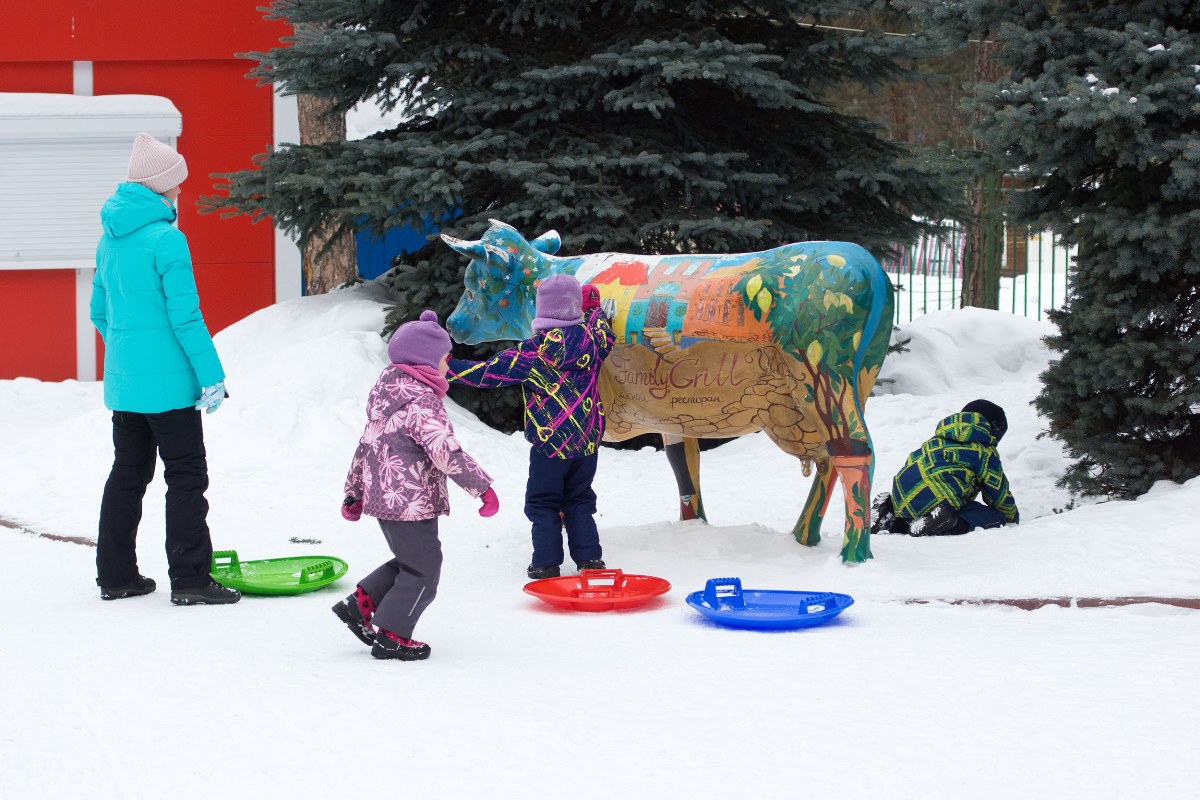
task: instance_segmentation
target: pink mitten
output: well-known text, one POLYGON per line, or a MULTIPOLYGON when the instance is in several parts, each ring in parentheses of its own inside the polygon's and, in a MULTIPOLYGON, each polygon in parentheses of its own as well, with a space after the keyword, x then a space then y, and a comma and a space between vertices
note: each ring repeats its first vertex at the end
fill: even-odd
POLYGON ((582 285, 582 310, 586 312, 592 309, 601 307, 601 302, 600 293, 597 287, 589 284, 582 285))
POLYGON ((347 520, 353 522, 358 521, 361 517, 363 510, 363 501, 354 497, 351 495, 347 495, 344 500, 341 510, 342 516, 347 520))
POLYGON ((493 516, 498 512, 499 506, 498 498, 493 488, 489 487, 480 497, 482 504, 479 510, 480 517, 489 517, 493 516))

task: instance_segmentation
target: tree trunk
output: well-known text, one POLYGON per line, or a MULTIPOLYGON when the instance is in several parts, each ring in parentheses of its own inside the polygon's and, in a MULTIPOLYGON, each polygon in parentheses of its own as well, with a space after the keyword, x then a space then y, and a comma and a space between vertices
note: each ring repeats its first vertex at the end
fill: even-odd
MULTIPOLYGON (((327 222, 314 230, 306 231, 301 240, 305 295, 324 294, 337 287, 358 278, 355 230, 339 222, 327 222)), ((297 95, 301 146, 346 141, 346 122, 344 114, 328 114, 334 100, 308 94, 297 95)))
POLYGON ((999 308, 999 282, 1004 244, 1003 240, 1004 228, 1002 209, 1001 175, 998 171, 990 170, 977 178, 970 191, 972 215, 965 232, 961 305, 992 309, 999 308))
MULTIPOLYGON (((999 304, 999 278, 1003 252, 1004 224, 1002 202, 1002 176, 998 170, 985 166, 970 189, 971 217, 966 224, 961 305, 997 309, 999 304)), ((974 84, 995 82, 1003 72, 994 58, 999 46, 987 41, 978 43, 976 50, 974 84)), ((982 143, 974 139, 971 144, 977 151, 982 151, 982 143)), ((975 124, 981 122, 982 112, 976 112, 975 124)))

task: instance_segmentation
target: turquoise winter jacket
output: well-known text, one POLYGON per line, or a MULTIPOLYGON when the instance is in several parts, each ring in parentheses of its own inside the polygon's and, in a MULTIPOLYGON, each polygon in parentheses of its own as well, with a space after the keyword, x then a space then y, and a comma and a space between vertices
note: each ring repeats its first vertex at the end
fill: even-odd
POLYGON ((168 199, 139 184, 122 182, 100 211, 104 234, 98 243, 90 315, 105 344, 104 371, 104 401, 109 410, 156 413, 193 406, 200 397, 201 389, 224 379, 223 369, 200 309, 189 250, 184 234, 172 225, 178 212, 168 199))

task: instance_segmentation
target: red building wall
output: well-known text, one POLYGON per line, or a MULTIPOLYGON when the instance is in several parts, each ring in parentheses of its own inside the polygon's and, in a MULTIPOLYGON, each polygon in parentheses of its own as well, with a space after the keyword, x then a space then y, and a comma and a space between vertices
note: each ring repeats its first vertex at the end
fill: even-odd
MULTIPOLYGON (((198 214, 195 203, 201 195, 213 193, 213 173, 230 172, 250 166, 251 158, 274 143, 272 90, 244 77, 254 63, 236 58, 234 53, 270 49, 291 32, 287 25, 263 20, 258 0, 165 1, 150 6, 142 0, 63 0, 24 8, 21 36, 9 36, 0 50, 0 91, 72 93, 73 61, 92 61, 93 94, 144 94, 168 97, 182 113, 183 129, 177 144, 190 169, 180 201, 179 227, 188 237, 205 319, 213 333, 275 301, 274 233, 270 224, 198 214)), ((0 271, 0 378, 25 376, 57 381, 76 376, 74 273, 68 270, 0 271)))
MULTIPOLYGON (((62 380, 76 377, 74 274, 69 271, 17 270, 0 270, 0 378, 34 376, 47 380, 62 380)), ((0 62, 0 91, 71 93, 72 87, 72 64, 38 62, 10 63, 0 62)))

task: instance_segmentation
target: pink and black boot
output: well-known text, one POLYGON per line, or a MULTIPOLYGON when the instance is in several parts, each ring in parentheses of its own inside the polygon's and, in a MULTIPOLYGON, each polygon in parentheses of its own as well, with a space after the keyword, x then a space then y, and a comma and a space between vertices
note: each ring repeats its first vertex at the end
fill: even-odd
POLYGON ((429 657, 431 649, 428 644, 415 640, 405 638, 380 628, 376 637, 372 649, 372 656, 378 659, 394 659, 408 661, 423 660, 429 657))
POLYGON ((356 587, 355 593, 334 605, 331 610, 339 619, 343 621, 355 636, 366 645, 371 646, 376 643, 376 631, 370 621, 376 609, 375 604, 367 593, 361 587, 356 587))

